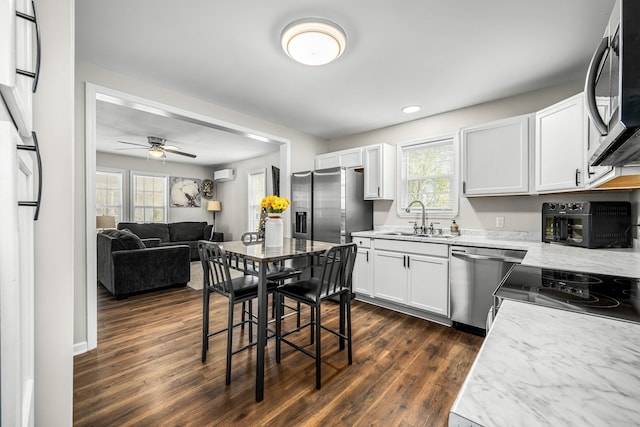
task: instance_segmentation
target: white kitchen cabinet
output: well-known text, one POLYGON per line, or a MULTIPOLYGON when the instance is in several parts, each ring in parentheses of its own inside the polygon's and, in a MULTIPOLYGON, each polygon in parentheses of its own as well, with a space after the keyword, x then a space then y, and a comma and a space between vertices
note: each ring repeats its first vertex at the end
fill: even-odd
POLYGON ((549 192, 573 191, 582 189, 584 185, 585 151, 585 119, 583 94, 581 93, 535 113, 535 190, 540 193, 549 192))
POLYGON ((32 127, 32 93, 34 89, 34 81, 37 77, 35 67, 36 62, 33 57, 34 35, 37 29, 35 22, 35 17, 31 0, 3 0, 0 4, 0 92, 21 135, 27 137, 31 137, 32 127))
POLYGON ((394 240, 376 239, 374 243, 374 259, 373 263, 374 279, 374 297, 401 304, 410 306, 446 317, 449 315, 449 306, 448 245, 418 242, 411 242, 394 240))
POLYGON ((317 155, 315 157, 315 169, 322 169, 334 167, 344 167, 348 168, 353 167, 362 167, 363 163, 362 148, 358 147, 356 148, 343 150, 317 155))
POLYGON ((530 165, 532 141, 531 128, 533 115, 524 115, 467 128, 461 130, 462 148, 463 196, 483 196, 525 194, 530 193, 530 165))
POLYGON ((0 216, 3 226, 3 237, 0 241, 0 376, 2 380, 1 391, 0 426, 29 426, 34 424, 34 272, 33 207, 18 207, 18 201, 33 201, 33 160, 29 154, 21 150, 17 150, 17 145, 24 145, 11 121, 0 121, 0 201, 0 216))
POLYGON ((395 148, 388 144, 381 143, 364 147, 363 150, 364 175, 364 200, 393 200, 395 196, 395 148))
MULTIPOLYGON (((586 156, 585 158, 586 184, 590 185, 605 175, 613 170, 613 166, 589 166, 590 152, 595 149, 605 137, 600 134, 587 113, 585 107, 586 133, 586 156)), ((597 97, 596 100, 596 105, 601 117, 609 117, 610 104, 609 103, 609 98, 597 97)))
POLYGON ((356 296, 360 295, 373 296, 372 266, 373 262, 370 245, 370 239, 368 238, 355 237, 352 242, 357 244, 357 254, 352 278, 353 286, 353 290, 356 294, 356 296))
POLYGON ((449 289, 448 285, 449 263, 448 259, 428 256, 410 255, 408 262, 407 271, 408 275, 409 305, 447 317, 449 313, 449 289))

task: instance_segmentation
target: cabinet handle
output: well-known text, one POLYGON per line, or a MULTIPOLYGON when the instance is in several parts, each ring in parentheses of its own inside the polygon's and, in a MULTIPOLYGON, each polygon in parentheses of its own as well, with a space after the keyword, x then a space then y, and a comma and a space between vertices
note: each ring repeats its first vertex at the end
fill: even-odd
POLYGON ((410 269, 410 258, 411 257, 407 256, 407 268, 410 269))
POLYGON ((34 23, 36 32, 36 59, 35 72, 32 72, 19 69, 16 70, 17 74, 23 75, 34 79, 32 88, 32 92, 35 93, 36 92, 39 79, 40 72, 41 54, 41 41, 38 22, 36 11, 35 2, 32 0, 31 2, 33 11, 33 15, 29 15, 19 11, 16 11, 17 18, 18 17, 34 23))
POLYGON ((406 257, 407 256, 403 255, 403 268, 406 268, 406 257))
POLYGON ((42 190, 42 177, 43 175, 41 157, 36 133, 32 131, 32 137, 34 142, 34 146, 28 145, 17 145, 17 149, 22 150, 33 151, 36 153, 36 157, 38 170, 38 186, 37 201, 18 201, 18 206, 23 206, 36 207, 34 216, 34 220, 37 221, 38 220, 41 202, 42 190))
POLYGON ((466 181, 463 181, 462 186, 462 193, 465 194, 466 194, 466 181))
POLYGON ((581 169, 576 169, 575 174, 575 186, 577 187, 579 186, 580 170, 581 169))
POLYGON ((377 192, 377 196, 380 197, 380 188, 378 185, 377 192))
POLYGON ((366 261, 368 264, 369 260, 369 251, 367 251, 366 254, 366 261))

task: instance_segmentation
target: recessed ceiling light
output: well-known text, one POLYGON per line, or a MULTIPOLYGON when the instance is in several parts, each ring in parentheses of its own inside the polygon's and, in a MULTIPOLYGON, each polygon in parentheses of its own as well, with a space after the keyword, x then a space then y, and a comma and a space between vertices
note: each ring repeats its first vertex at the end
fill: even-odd
POLYGON ((281 37, 282 48, 288 56, 300 63, 313 66, 326 64, 331 62, 341 56, 346 47, 346 36, 341 27, 331 21, 321 18, 306 18, 290 23, 283 31, 281 37))
POLYGON ((418 105, 411 105, 403 108, 402 107, 402 112, 407 113, 407 114, 414 113, 420 110, 422 108, 418 105))

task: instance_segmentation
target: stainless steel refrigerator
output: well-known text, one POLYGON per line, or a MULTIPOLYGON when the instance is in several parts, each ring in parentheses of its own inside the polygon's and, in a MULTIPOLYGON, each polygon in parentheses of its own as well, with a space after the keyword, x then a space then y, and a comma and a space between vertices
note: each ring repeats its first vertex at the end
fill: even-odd
POLYGON ((362 170, 340 168, 340 167, 293 173, 291 177, 292 205, 292 237, 297 238, 303 238, 336 243, 351 243, 351 233, 356 231, 371 230, 373 226, 373 202, 369 200, 364 200, 364 175, 362 170))

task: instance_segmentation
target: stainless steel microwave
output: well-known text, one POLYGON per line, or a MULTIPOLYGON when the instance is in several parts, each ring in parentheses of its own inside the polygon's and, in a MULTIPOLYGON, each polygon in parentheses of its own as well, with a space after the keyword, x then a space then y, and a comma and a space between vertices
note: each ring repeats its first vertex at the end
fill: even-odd
POLYGON ((585 90, 588 113, 593 124, 602 136, 588 149, 589 161, 591 166, 604 165, 618 166, 628 164, 640 164, 640 0, 617 0, 612 11, 604 36, 594 54, 588 69, 585 90))

